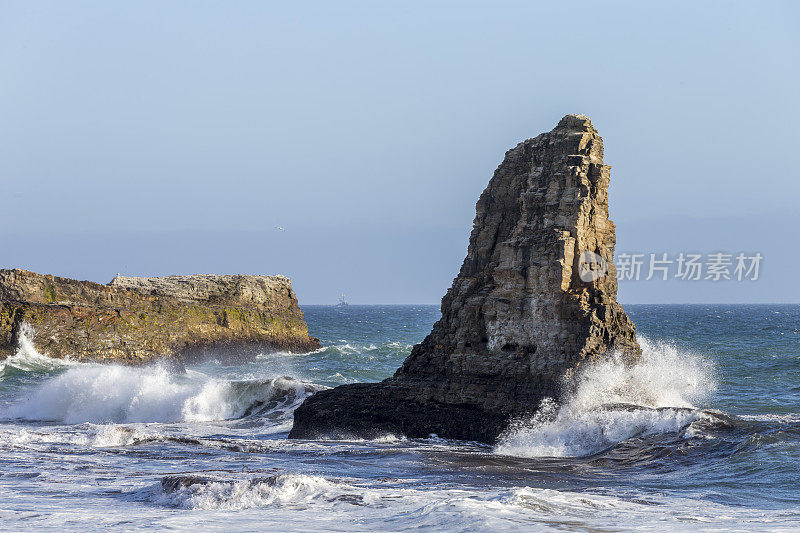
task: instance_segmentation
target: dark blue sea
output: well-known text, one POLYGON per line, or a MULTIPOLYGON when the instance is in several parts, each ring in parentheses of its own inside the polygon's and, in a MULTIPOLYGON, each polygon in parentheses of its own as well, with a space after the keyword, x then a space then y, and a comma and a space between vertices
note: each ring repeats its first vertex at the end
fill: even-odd
POLYGON ((307 355, 263 354, 254 361, 233 365, 215 361, 189 366, 185 373, 161 366, 138 368, 50 359, 23 340, 18 353, 0 364, 0 527, 5 530, 186 530, 377 531, 423 530, 476 531, 798 531, 800 523, 800 305, 625 305, 637 327, 644 352, 640 363, 630 368, 612 357, 583 371, 574 394, 560 405, 546 403, 533 419, 517 421, 496 446, 431 438, 419 440, 391 434, 376 440, 340 441, 288 441, 294 408, 320 388, 389 377, 440 316, 437 306, 352 306, 344 307, 306 306, 304 310, 312 334, 320 338, 325 348, 307 355))

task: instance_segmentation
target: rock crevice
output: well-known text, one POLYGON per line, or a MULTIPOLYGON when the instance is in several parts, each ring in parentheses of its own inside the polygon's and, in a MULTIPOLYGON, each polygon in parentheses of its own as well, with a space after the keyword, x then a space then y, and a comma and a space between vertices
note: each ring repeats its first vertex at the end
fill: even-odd
POLYGON ((394 376, 380 383, 342 386, 313 395, 296 412, 291 437, 301 438, 329 434, 368 436, 388 432, 423 438, 433 433, 443 437, 493 442, 512 418, 534 412, 544 397, 560 398, 565 377, 582 364, 615 349, 634 357, 639 351, 634 326, 616 300, 617 286, 614 266, 615 228, 609 217, 608 198, 610 167, 603 163, 603 141, 586 115, 566 115, 553 130, 523 142, 508 151, 478 202, 467 254, 458 276, 442 301, 442 316, 431 332, 412 352, 394 376))

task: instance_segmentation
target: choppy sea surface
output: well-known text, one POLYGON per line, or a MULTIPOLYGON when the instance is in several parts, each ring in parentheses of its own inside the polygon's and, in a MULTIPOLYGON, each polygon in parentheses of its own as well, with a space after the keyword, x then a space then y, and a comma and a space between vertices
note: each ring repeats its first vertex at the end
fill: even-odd
POLYGON ((24 341, 16 355, 0 363, 0 523, 3 530, 201 529, 205 530, 358 531, 427 529, 469 531, 627 531, 631 530, 800 531, 800 306, 625 306, 637 325, 644 351, 640 364, 630 369, 612 359, 585 370, 572 397, 561 406, 545 405, 534 418, 516 422, 497 446, 389 434, 377 440, 341 441, 287 440, 294 408, 317 389, 345 383, 379 380, 392 374, 440 315, 437 306, 393 306, 305 307, 307 322, 326 347, 309 355, 265 354, 250 362, 234 365, 213 361, 187 367, 185 374, 159 366, 138 368, 47 359, 24 341))

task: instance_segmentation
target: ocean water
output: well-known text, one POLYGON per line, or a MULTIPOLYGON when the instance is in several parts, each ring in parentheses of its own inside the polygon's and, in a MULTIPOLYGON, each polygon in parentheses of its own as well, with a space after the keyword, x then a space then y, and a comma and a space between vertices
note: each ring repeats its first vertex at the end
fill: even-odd
POLYGON ((533 419, 516 421, 497 446, 395 435, 364 441, 287 441, 294 408, 319 388, 360 381, 375 381, 391 375, 439 316, 437 306, 395 306, 305 307, 310 329, 326 347, 309 355, 265 354, 250 362, 232 366, 213 361, 188 367, 184 374, 159 366, 140 368, 79 363, 46 358, 24 341, 15 355, 0 364, 0 523, 3 530, 202 529, 206 530, 359 531, 423 529, 469 531, 628 531, 633 530, 800 531, 800 306, 647 306, 625 306, 639 330, 644 351, 641 363, 629 369, 612 359, 584 370, 575 394, 560 406, 545 404, 533 419))

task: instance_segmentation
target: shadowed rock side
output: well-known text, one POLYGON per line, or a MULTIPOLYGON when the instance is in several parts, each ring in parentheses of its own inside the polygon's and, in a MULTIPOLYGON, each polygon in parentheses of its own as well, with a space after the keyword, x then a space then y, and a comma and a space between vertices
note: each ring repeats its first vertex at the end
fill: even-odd
POLYGON ((305 352, 319 348, 319 340, 310 336, 289 279, 282 276, 216 275, 172 276, 161 278, 134 278, 118 276, 108 285, 38 274, 20 269, 9 270, 1 269, 0 274, 0 358, 14 354, 26 323, 33 328, 27 335, 38 351, 53 357, 144 363, 156 358, 248 357, 266 349, 305 352))
POLYGON ((584 361, 594 359, 612 349, 635 356, 641 351, 635 339, 635 327, 616 300, 617 284, 613 261, 615 230, 608 214, 609 167, 603 163, 603 142, 587 116, 568 115, 550 132, 523 142, 508 152, 479 200, 467 256, 455 281, 442 300, 442 316, 426 339, 415 347, 395 376, 380 383, 346 385, 314 394, 296 410, 291 438, 312 438, 320 435, 369 437, 385 433, 400 433, 412 437, 426 437, 433 432, 441 437, 493 442, 512 418, 534 412, 544 397, 562 397, 564 379, 584 361), (585 251, 595 254, 594 265, 608 264, 608 273, 593 280, 585 270, 581 280, 579 259, 585 251))

